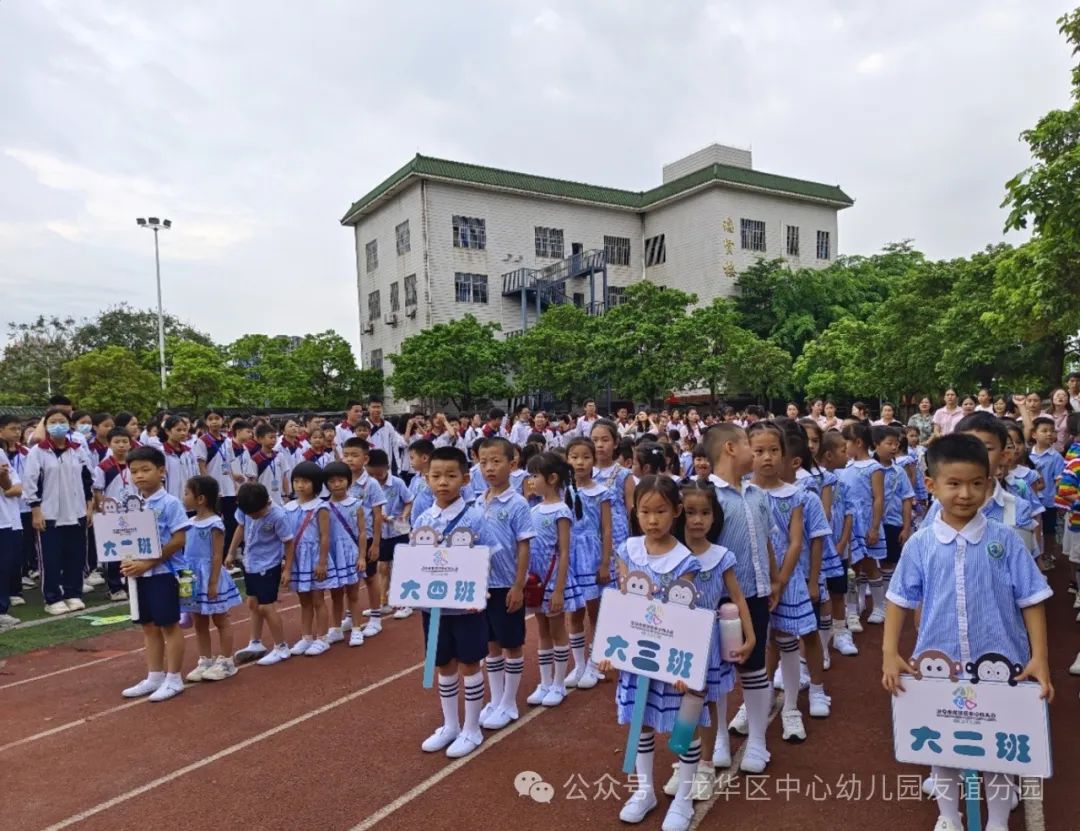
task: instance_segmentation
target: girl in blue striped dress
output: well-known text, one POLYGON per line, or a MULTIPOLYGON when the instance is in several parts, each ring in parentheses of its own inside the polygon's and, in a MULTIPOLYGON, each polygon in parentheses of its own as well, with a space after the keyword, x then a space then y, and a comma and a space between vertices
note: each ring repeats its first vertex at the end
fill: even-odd
MULTIPOLYGON (((839 576, 825 578, 831 607, 832 625, 831 634, 832 644, 839 653, 846 656, 853 656, 859 653, 847 624, 845 603, 848 590, 848 568, 854 509, 848 496, 846 486, 839 478, 835 471, 844 467, 847 461, 845 441, 837 431, 831 431, 824 435, 819 449, 818 462, 822 470, 822 503, 832 529, 832 543, 841 561, 841 572, 839 576)), ((823 649, 828 657, 829 640, 823 639, 823 649)))
POLYGON ((326 503, 318 497, 325 484, 324 470, 317 464, 306 460, 296 465, 292 472, 292 486, 296 498, 284 507, 294 539, 295 548, 290 578, 292 589, 297 592, 301 608, 301 637, 290 650, 293 655, 317 656, 326 652, 330 646, 328 641, 329 613, 324 601, 324 591, 339 586, 337 571, 329 557, 330 547, 329 513, 326 503))
MULTIPOLYGON (((772 422, 756 422, 747 431, 753 458, 753 485, 763 488, 770 497, 771 539, 782 588, 778 604, 771 612, 772 645, 778 652, 784 687, 784 705, 781 715, 783 740, 797 742, 805 740, 806 735, 798 705, 800 681, 799 639, 802 638, 809 664, 820 663, 820 644, 816 636, 818 624, 807 586, 811 581, 816 596, 820 559, 811 575, 801 570, 803 543, 804 507, 801 495, 805 491, 783 480, 784 471, 794 471, 786 452, 784 433, 772 422)), ((769 666, 776 667, 775 651, 771 647, 769 666)))
MULTIPOLYGON (((887 554, 883 525, 885 504, 884 491, 884 469, 870 454, 873 449, 872 433, 869 425, 863 422, 854 422, 846 425, 842 431, 849 460, 848 465, 839 472, 855 510, 851 547, 851 561, 858 575, 858 591, 862 594, 864 585, 868 582, 874 607, 867 619, 867 623, 882 624, 885 617, 883 582, 878 564, 887 554)), ((858 608, 848 609, 849 627, 856 632, 861 631, 858 608)))
MULTIPOLYGON (((325 502, 329 511, 330 545, 329 559, 337 571, 339 585, 330 590, 331 605, 334 612, 331 622, 358 619, 359 582, 361 563, 365 568, 365 577, 374 576, 376 563, 368 564, 360 553, 362 544, 366 547, 366 517, 363 502, 348 492, 352 483, 352 472, 344 462, 331 462, 324 470, 329 499, 325 502)), ((353 648, 364 644, 364 635, 361 627, 353 626, 350 631, 348 645, 353 648)), ((332 644, 344 640, 344 631, 336 625, 328 628, 327 641, 332 644)))
POLYGON ((184 509, 195 514, 186 537, 183 556, 194 576, 192 596, 186 608, 193 617, 200 657, 197 666, 186 678, 191 682, 224 680, 238 672, 233 660, 233 641, 228 610, 242 602, 237 586, 223 565, 225 528, 222 520, 215 510, 219 492, 217 480, 206 475, 188 478, 183 490, 184 509), (217 658, 212 658, 210 627, 211 620, 217 630, 220 648, 217 658))
POLYGON ((567 460, 572 471, 571 490, 576 514, 580 516, 573 524, 571 531, 570 564, 586 606, 571 613, 569 641, 575 666, 566 679, 566 686, 587 689, 595 686, 603 677, 592 660, 585 661, 585 617, 587 612, 595 630, 601 590, 611 584, 612 528, 612 492, 592 478, 597 456, 591 439, 575 438, 566 446, 567 460))
MULTIPOLYGON (((634 518, 640 527, 647 529, 644 536, 632 536, 621 546, 616 556, 619 573, 644 572, 652 582, 654 599, 661 599, 669 586, 681 577, 693 579, 701 569, 700 561, 673 534, 676 519, 681 511, 681 498, 678 486, 669 476, 645 476, 634 491, 634 518)), ((650 680, 635 766, 639 784, 620 814, 620 820, 630 823, 640 823, 657 804, 653 778, 653 756, 656 732, 671 733, 686 687, 650 680)), ((690 792, 700 756, 701 740, 696 738, 687 753, 680 757, 680 787, 663 826, 688 828, 693 814, 690 792)), ((617 717, 619 724, 628 724, 632 720, 636 693, 636 674, 620 671, 616 692, 617 717)))
POLYGON ((596 457, 596 466, 593 472, 593 478, 605 486, 611 492, 612 530, 613 549, 617 549, 629 537, 629 515, 632 508, 634 487, 632 471, 617 462, 616 455, 619 440, 618 429, 614 423, 606 419, 600 419, 593 426, 590 434, 595 447, 596 457))
POLYGON ((570 653, 565 613, 574 613, 585 606, 570 563, 570 537, 575 515, 567 503, 571 473, 568 464, 553 452, 543 452, 529 460, 527 469, 530 476, 528 483, 529 491, 540 500, 531 510, 535 535, 530 541, 530 556, 529 571, 539 577, 543 584, 543 598, 536 619, 538 623, 540 682, 537 688, 526 700, 531 705, 558 706, 566 696, 565 683, 570 653))

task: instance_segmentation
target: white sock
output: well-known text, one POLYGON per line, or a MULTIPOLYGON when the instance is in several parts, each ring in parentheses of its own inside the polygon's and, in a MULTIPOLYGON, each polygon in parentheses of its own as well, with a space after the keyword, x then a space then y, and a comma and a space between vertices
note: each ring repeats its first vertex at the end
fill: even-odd
POLYGON ((847 625, 846 620, 840 619, 833 619, 832 624, 832 632, 833 638, 840 633, 847 631, 847 625))
POLYGON ((983 773, 983 792, 986 798, 988 815, 986 827, 998 827, 1007 828, 1011 807, 1011 802, 1013 791, 1012 777, 999 773, 983 773))
POLYGON ((962 827, 962 821, 960 811, 961 771, 937 766, 931 767, 931 773, 935 780, 935 795, 940 816, 949 819, 956 827, 962 827))
POLYGON ((554 655, 553 650, 543 649, 539 649, 538 653, 540 676, 540 683, 542 687, 552 687, 554 664, 554 655))
MULTIPOLYGON (((499 705, 502 710, 512 715, 518 713, 517 697, 524 666, 524 658, 507 658, 505 662, 505 682, 499 705)), ((493 695, 491 700, 495 700, 493 695)))
POLYGON ((884 611, 885 606, 884 587, 881 579, 870 581, 870 590, 873 603, 874 611, 880 610, 884 611))
POLYGON ((491 693, 491 703, 493 707, 497 707, 501 700, 503 694, 504 684, 504 675, 505 663, 503 657, 500 656, 496 658, 489 656, 485 662, 487 673, 487 679, 488 687, 491 693))
MULTIPOLYGON (((678 764, 678 789, 674 799, 677 801, 681 800, 686 803, 690 801, 692 788, 696 774, 698 765, 701 759, 701 742, 699 738, 695 738, 685 754, 680 754, 678 764)), ((718 728, 718 733, 723 732, 722 728, 718 728)))
POLYGON ((818 632, 824 654, 828 654, 829 645, 833 634, 832 620, 831 616, 827 618, 822 618, 819 624, 818 632))
POLYGON ((166 680, 166 674, 161 671, 150 671, 148 673, 147 680, 151 682, 159 685, 166 680))
POLYGON ((584 668, 585 664, 585 646, 586 638, 584 632, 580 633, 570 633, 569 638, 570 649, 573 656, 575 668, 579 667, 584 668))
POLYGON ((478 671, 472 675, 464 676, 465 708, 464 732, 471 734, 480 734, 480 713, 483 707, 484 691, 484 674, 478 671))
POLYGON ((564 689, 570 654, 570 649, 566 646, 556 646, 554 650, 554 686, 559 689, 564 689))
POLYGON ((259 649, 264 646, 261 640, 254 640, 254 639, 249 642, 249 648, 259 649))
POLYGON ((440 700, 444 721, 444 727, 454 733, 460 732, 460 722, 458 706, 458 697, 459 679, 458 674, 448 675, 439 674, 438 681, 440 700))
POLYGON ((797 640, 793 639, 790 643, 779 642, 780 654, 780 664, 784 687, 784 710, 797 710, 800 685, 800 662, 797 640), (785 651, 786 646, 790 651, 785 651))
POLYGON ((655 733, 644 733, 640 736, 635 763, 635 768, 638 779, 637 790, 654 792, 653 771, 655 740, 655 733))
POLYGON ((717 750, 723 750, 726 755, 730 758, 730 737, 726 725, 726 711, 727 713, 726 693, 720 693, 715 705, 717 710, 717 721, 716 740, 713 749, 713 756, 715 756, 717 750))
POLYGON ((765 748, 765 737, 769 715, 771 709, 773 693, 770 680, 764 668, 756 671, 740 674, 740 680, 743 686, 743 695, 747 710, 749 741, 757 743, 760 747, 765 748))
POLYGON ((892 569, 887 570, 885 569, 881 569, 882 581, 882 593, 883 599, 888 591, 893 573, 892 569))
POLYGON ((165 676, 165 683, 175 687, 183 687, 183 681, 180 673, 167 673, 165 676))

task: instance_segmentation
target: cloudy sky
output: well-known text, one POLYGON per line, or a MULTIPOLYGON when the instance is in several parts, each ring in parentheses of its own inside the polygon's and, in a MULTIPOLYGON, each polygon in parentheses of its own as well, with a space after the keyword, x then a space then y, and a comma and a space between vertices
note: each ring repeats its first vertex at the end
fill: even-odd
POLYGON ((756 168, 841 185, 858 201, 840 216, 840 252, 871 253, 887 242, 908 238, 934 257, 960 256, 1001 239, 1003 182, 1028 163, 1017 134, 1050 108, 1068 106, 1070 55, 1054 21, 1068 6, 1045 0, 973 0, 964 3, 870 0, 727 2, 582 0, 562 2, 290 2, 245 0, 159 3, 89 0, 6 0, 0 11, 0 319, 23 321, 42 313, 85 316, 121 299, 143 308, 155 304, 152 240, 133 220, 149 214, 172 218, 176 227, 161 238, 166 308, 225 342, 247 332, 298 333, 334 328, 355 344, 358 340, 352 237, 338 222, 348 205, 417 152, 618 187, 644 189, 659 183, 661 165, 714 141, 752 147, 756 168))

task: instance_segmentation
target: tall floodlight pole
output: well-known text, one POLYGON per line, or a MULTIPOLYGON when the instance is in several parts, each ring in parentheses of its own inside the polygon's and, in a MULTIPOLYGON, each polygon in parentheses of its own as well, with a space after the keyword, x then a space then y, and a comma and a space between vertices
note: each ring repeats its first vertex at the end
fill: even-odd
POLYGON ((162 393, 162 404, 164 404, 164 393, 166 385, 166 374, 164 324, 158 234, 159 230, 167 230, 171 228, 171 220, 154 217, 144 218, 139 217, 136 221, 140 227, 147 228, 154 232, 155 260, 157 295, 158 338, 160 373, 160 381, 162 393))

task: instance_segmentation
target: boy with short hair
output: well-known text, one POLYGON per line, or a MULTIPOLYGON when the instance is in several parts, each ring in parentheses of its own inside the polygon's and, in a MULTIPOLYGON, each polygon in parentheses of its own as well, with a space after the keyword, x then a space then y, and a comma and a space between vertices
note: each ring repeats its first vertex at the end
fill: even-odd
POLYGON ((1039 416, 1033 420, 1033 432, 1034 446, 1029 452, 1030 459, 1042 479, 1044 487, 1037 497, 1046 510, 1042 515, 1042 527, 1045 552, 1051 561, 1057 550, 1057 538, 1058 513, 1055 503, 1057 481, 1065 470, 1065 460, 1061 453, 1054 447, 1057 437, 1054 419, 1047 416, 1039 416))
MULTIPOLYGON (((361 632, 364 638, 373 637, 381 632, 381 620, 384 613, 390 614, 390 607, 384 607, 382 602, 384 591, 378 574, 379 554, 383 530, 382 507, 387 501, 381 487, 366 471, 371 446, 363 439, 355 437, 345 441, 342 448, 343 460, 352 473, 352 482, 348 490, 349 495, 359 499, 364 506, 365 528, 365 548, 363 552, 366 562, 365 583, 371 608, 364 612, 370 619, 361 632)), ((343 632, 351 630, 355 624, 348 609, 340 626, 343 632)))
POLYGON ((315 428, 309 435, 308 446, 300 456, 299 460, 313 462, 322 468, 334 459, 333 452, 327 447, 325 434, 320 426, 315 428))
POLYGON ((478 501, 484 512, 484 533, 490 541, 491 559, 486 615, 488 623, 488 649, 486 663, 491 701, 481 712, 480 725, 488 729, 501 729, 519 717, 517 695, 524 666, 525 614, 523 591, 528 572, 529 541, 535 534, 530 507, 525 498, 510 484, 514 446, 505 438, 493 437, 484 440, 480 447, 480 464, 488 489, 478 501))
POLYGON ((18 532, 9 539, 18 539, 19 550, 14 554, 15 560, 9 578, 8 590, 11 606, 26 605, 21 591, 36 585, 31 576, 38 569, 37 536, 32 527, 30 507, 22 497, 22 473, 28 449, 21 444, 22 425, 18 417, 11 414, 2 414, 0 418, 0 463, 7 463, 12 486, 4 491, 5 497, 14 501, 7 503, 8 510, 13 510, 20 521, 11 530, 18 532))
POLYGON ((165 459, 161 451, 148 445, 134 449, 126 458, 131 481, 144 501, 145 509, 153 512, 156 518, 160 547, 159 558, 151 560, 126 560, 120 564, 121 575, 128 578, 135 578, 140 616, 137 621, 143 628, 148 674, 144 680, 122 691, 124 698, 148 697, 153 702, 163 701, 182 693, 185 685, 180 674, 184 652, 184 635, 179 626, 180 606, 178 571, 184 567, 183 551, 190 522, 181 502, 164 489, 165 459))
POLYGON ((237 494, 236 520, 239 533, 234 537, 226 558, 226 566, 231 566, 235 559, 237 550, 242 539, 245 547, 244 565, 245 587, 248 607, 251 613, 250 624, 251 637, 248 645, 236 653, 236 660, 240 662, 258 658, 258 665, 269 666, 288 659, 291 654, 285 639, 281 618, 276 606, 280 589, 288 584, 294 550, 294 540, 289 521, 282 507, 273 503, 265 486, 259 483, 248 483, 241 486, 237 494), (269 652, 261 641, 264 621, 269 628, 275 645, 269 652))
POLYGON ((21 483, 17 473, 12 469, 7 455, 0 448, 0 633, 22 622, 8 612, 12 605, 20 605, 24 602, 21 597, 22 528, 18 498, 21 494, 21 483))
POLYGON ((224 414, 216 408, 209 408, 204 415, 206 430, 194 443, 192 449, 200 475, 209 475, 217 480, 219 487, 219 508, 225 527, 225 546, 229 548, 236 529, 234 518, 236 505, 236 492, 237 484, 233 477, 233 464, 235 459, 231 439, 223 432, 224 422, 224 414))
MULTIPOLYGON (((463 757, 479 747, 484 739, 479 725, 484 695, 484 677, 479 664, 488 652, 488 621, 484 612, 443 609, 441 616, 435 660, 438 673, 438 685, 444 723, 421 746, 425 752, 445 751, 450 758, 463 757), (465 717, 463 726, 458 711, 459 679, 464 674, 465 717)), ((413 517, 412 530, 427 526, 444 537, 457 528, 468 528, 480 534, 480 544, 487 544, 491 537, 486 534, 483 508, 475 504, 467 504, 462 498, 469 464, 463 452, 453 447, 439 447, 432 452, 428 478, 436 501, 429 509, 413 517)), ((426 645, 430 614, 422 609, 422 623, 426 645)))
MULTIPOLYGON (((907 541, 890 586, 883 640, 883 687, 894 695, 904 691, 900 675, 914 672, 914 664, 899 655, 899 639, 907 611, 922 607, 914 655, 936 649, 965 666, 992 651, 1025 668, 1016 680, 1035 680, 1041 685, 1041 697, 1052 702, 1054 693, 1049 674, 1044 601, 1053 594, 1018 535, 1000 522, 986 518, 982 508, 992 487, 991 465, 985 444, 976 436, 955 431, 932 442, 927 449, 928 483, 939 509, 933 521, 927 523, 907 541), (965 597, 964 615, 957 619, 957 597, 965 597)), ((934 831, 961 831, 960 800, 961 771, 934 766, 933 773, 940 817, 934 831)), ((988 805, 987 831, 1007 830, 1013 786, 1006 775, 985 773, 983 786, 988 805)))
MULTIPOLYGON (((379 577, 383 594, 376 601, 381 600, 388 590, 395 547, 400 544, 408 541, 408 515, 404 513, 406 505, 412 501, 413 496, 404 481, 389 472, 390 463, 386 452, 380 448, 375 448, 370 451, 366 467, 368 473, 382 489, 384 502, 380 510, 382 514, 382 536, 379 547, 379 577)), ((394 610, 393 619, 404 619, 411 615, 413 610, 409 607, 401 607, 394 610)))
POLYGON ((505 418, 505 411, 497 407, 493 407, 488 412, 486 421, 481 431, 483 438, 489 438, 503 435, 502 425, 505 418))
MULTIPOLYGON (((131 448, 131 441, 127 431, 121 428, 112 428, 106 438, 108 454, 92 472, 92 487, 95 511, 102 511, 103 499, 109 497, 122 504, 129 495, 137 495, 137 489, 131 479, 127 458, 131 448)), ((105 563, 106 580, 110 600, 118 602, 129 598, 120 572, 120 564, 116 562, 105 563)), ((92 539, 90 544, 95 544, 92 539)))
POLYGON ((266 488, 272 502, 280 507, 284 504, 283 493, 288 493, 289 489, 286 466, 275 449, 277 442, 277 432, 273 426, 264 422, 255 429, 254 434, 259 447, 250 457, 251 473, 255 481, 266 488))
POLYGON ((430 487, 425 479, 430 463, 431 456, 435 448, 432 441, 425 439, 421 439, 412 443, 408 449, 410 464, 415 475, 409 483, 409 490, 413 497, 413 501, 406 505, 404 516, 411 521, 411 517, 422 513, 433 504, 434 498, 430 487))

